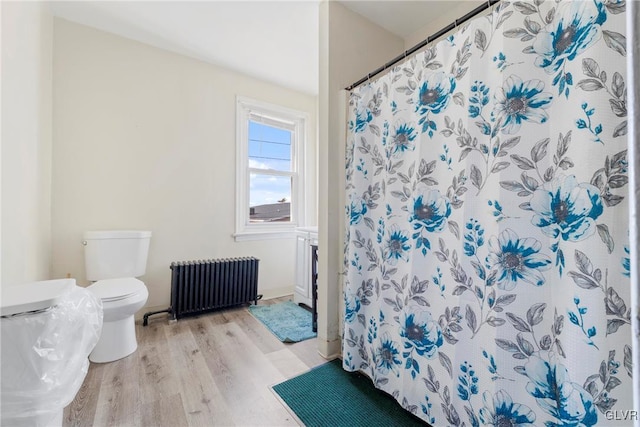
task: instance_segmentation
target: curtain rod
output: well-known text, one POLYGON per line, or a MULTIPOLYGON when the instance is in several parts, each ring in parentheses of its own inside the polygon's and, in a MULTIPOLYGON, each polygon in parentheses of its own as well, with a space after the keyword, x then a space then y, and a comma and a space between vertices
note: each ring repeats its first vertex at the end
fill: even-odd
POLYGON ((450 31, 489 8, 501 0, 487 0, 487 1, 443 28, 401 54, 349 86, 344 89, 350 91, 361 84, 399 62, 440 37, 450 31))

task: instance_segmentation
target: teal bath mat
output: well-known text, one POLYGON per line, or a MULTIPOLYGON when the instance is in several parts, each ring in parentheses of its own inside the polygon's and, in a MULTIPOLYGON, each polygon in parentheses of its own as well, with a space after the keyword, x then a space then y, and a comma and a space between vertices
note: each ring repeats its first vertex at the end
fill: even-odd
POLYGON ((254 317, 260 321, 282 342, 299 342, 316 336, 317 334, 312 331, 312 313, 290 301, 270 305, 251 305, 248 310, 254 317))
POLYGON ((271 387, 275 391, 303 423, 306 427, 398 427, 429 426, 402 408, 392 397, 381 391, 376 389, 369 378, 359 373, 350 373, 343 370, 341 361, 337 359, 313 369, 308 372, 271 387))

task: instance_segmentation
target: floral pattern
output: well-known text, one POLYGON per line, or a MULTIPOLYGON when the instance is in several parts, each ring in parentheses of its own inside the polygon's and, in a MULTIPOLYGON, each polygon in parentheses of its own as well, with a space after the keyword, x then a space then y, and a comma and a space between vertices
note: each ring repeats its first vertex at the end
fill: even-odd
POLYGON ((398 349, 398 345, 391 339, 389 333, 384 333, 381 338, 380 342, 380 346, 375 353, 374 360, 378 372, 385 375, 393 372, 395 375, 399 375, 399 366, 402 362, 399 356, 400 353, 398 349))
POLYGON ((349 295, 345 294, 345 321, 349 323, 354 321, 361 307, 359 298, 355 295, 349 295))
POLYGON ((413 206, 413 211, 410 217, 410 221, 414 223, 414 229, 418 229, 423 228, 429 232, 440 232, 445 229, 447 219, 451 213, 451 207, 449 202, 445 197, 441 196, 440 190, 431 190, 424 194, 420 194, 414 199, 413 206))
POLYGON ((434 426, 561 426, 630 425, 630 420, 612 424, 607 411, 632 408, 632 377, 629 231, 626 194, 628 190, 625 6, 624 0, 501 0, 487 16, 476 18, 451 35, 389 70, 387 74, 352 91, 349 103, 349 129, 346 154, 346 205, 343 355, 345 369, 362 371, 406 409, 434 426))
POLYGON ((411 308, 405 314, 405 319, 400 330, 400 335, 404 340, 404 346, 405 350, 409 350, 410 354, 414 349, 418 355, 432 358, 435 354, 438 348, 443 342, 443 338, 440 330, 438 324, 431 319, 431 314, 427 311, 417 311, 411 308))
POLYGON ((386 242, 386 247, 385 258, 391 265, 395 265, 400 260, 408 261, 408 254, 411 246, 408 242, 409 238, 405 232, 399 229, 395 223, 390 229, 389 235, 386 242))
POLYGON ((576 1, 563 4, 561 8, 550 23, 538 33, 533 45, 534 51, 538 56, 535 61, 535 65, 544 69, 549 74, 556 72, 564 65, 565 61, 573 61, 577 55, 583 52, 596 42, 601 37, 600 28, 607 16, 604 10, 604 4, 591 1, 576 1))
POLYGON ((534 193, 530 202, 531 209, 535 212, 532 218, 532 223, 541 229, 544 234, 555 239, 559 237, 563 240, 572 241, 579 241, 587 238, 595 233, 596 221, 603 212, 603 208, 598 189, 593 185, 586 183, 578 183, 574 175, 566 177, 559 177, 550 183, 548 190, 539 188, 534 193))
POLYGON ((544 84, 542 81, 535 79, 524 82, 517 76, 513 75, 508 77, 503 87, 499 89, 495 96, 495 104, 493 113, 495 120, 501 123, 501 131, 506 134, 513 134, 518 132, 523 121, 530 121, 539 124, 546 122, 548 118, 548 114, 546 110, 551 103, 552 97, 549 93, 543 92, 544 84))
POLYGON ((415 111, 420 115, 419 124, 422 125, 422 132, 428 132, 429 136, 433 136, 435 130, 437 130, 436 123, 429 119, 429 114, 438 114, 446 108, 453 92, 456 86, 455 78, 443 72, 437 72, 429 75, 429 77, 421 84, 420 88, 417 92, 417 97, 415 111))
POLYGON ((529 380, 526 386, 527 392, 537 400, 540 407, 558 421, 559 425, 582 426, 591 426, 596 424, 598 418, 592 396, 577 383, 571 382, 567 368, 560 363, 554 353, 532 354, 524 368, 524 373, 529 380))
POLYGON ((362 220, 364 216, 367 212, 367 205, 362 199, 356 198, 351 203, 349 209, 350 219, 350 223, 353 225, 357 224, 362 220))
POLYGON ((510 395, 505 390, 500 390, 493 396, 488 392, 483 392, 484 407, 480 409, 480 419, 484 425, 497 427, 534 425, 535 418, 535 414, 530 408, 525 405, 514 403, 510 395))
POLYGON ((414 141, 417 135, 414 128, 408 124, 404 123, 396 127, 392 140, 393 147, 393 151, 394 155, 400 155, 404 152, 413 150, 415 146, 414 141))
POLYGON ((548 268, 551 260, 547 257, 539 253, 541 246, 540 242, 532 238, 520 239, 513 230, 507 229, 498 236, 491 237, 489 244, 491 251, 487 257, 487 266, 496 273, 496 284, 499 289, 508 290, 513 290, 519 280, 537 286, 542 286, 545 282, 545 278, 542 272, 548 268))

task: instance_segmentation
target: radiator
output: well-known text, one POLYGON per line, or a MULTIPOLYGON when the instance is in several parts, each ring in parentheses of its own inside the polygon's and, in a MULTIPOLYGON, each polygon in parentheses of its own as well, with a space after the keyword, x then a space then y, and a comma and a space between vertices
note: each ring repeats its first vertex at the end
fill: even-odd
POLYGON ((257 303, 261 296, 257 292, 259 260, 253 257, 211 260, 202 260, 171 263, 171 306, 166 310, 151 312, 144 315, 143 326, 147 325, 149 316, 160 313, 168 312, 174 321, 186 316, 201 314, 221 308, 253 302, 257 303))

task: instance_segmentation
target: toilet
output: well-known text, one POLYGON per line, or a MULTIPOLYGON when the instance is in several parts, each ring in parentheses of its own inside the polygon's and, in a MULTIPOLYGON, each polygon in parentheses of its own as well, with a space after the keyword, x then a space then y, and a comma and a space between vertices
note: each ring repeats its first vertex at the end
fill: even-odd
POLYGON ((114 361, 132 354, 137 348, 134 314, 145 305, 148 297, 148 291, 144 283, 136 278, 145 274, 148 251, 151 235, 151 231, 114 230, 116 231, 86 231, 83 236, 86 274, 87 279, 94 283, 86 287, 102 301, 104 316, 102 333, 96 346, 88 358, 94 363, 104 363, 114 361))
POLYGON ((100 301, 90 292, 76 285, 75 279, 59 279, 3 286, 0 304, 0 321, 2 341, 1 354, 0 400, 2 404, 0 415, 0 426, 62 426, 63 409, 73 401, 83 382, 89 367, 88 356, 99 339, 102 323, 102 309, 100 301))

